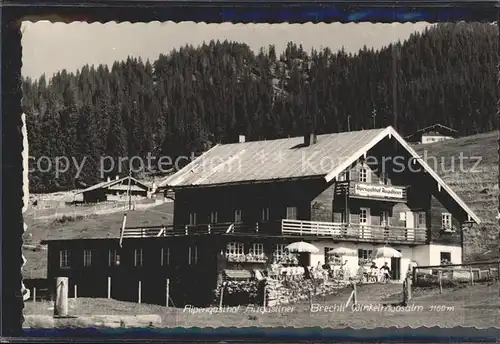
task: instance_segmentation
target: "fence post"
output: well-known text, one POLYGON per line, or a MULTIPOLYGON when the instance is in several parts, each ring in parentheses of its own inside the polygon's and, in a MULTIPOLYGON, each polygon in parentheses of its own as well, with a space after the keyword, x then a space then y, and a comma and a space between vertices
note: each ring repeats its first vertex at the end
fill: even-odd
POLYGON ((438 279, 439 277, 439 284, 440 294, 444 293, 443 292, 442 281, 442 270, 439 270, 438 279))
POLYGON ((112 277, 108 276, 108 282, 107 297, 109 300, 111 297, 111 278, 112 277))
POLYGON ((410 277, 408 275, 406 279, 407 283, 407 289, 408 297, 408 301, 411 301, 412 297, 412 281, 410 277))
POLYGON ((140 280, 138 282, 138 302, 140 305, 141 301, 141 293, 142 295, 141 291, 142 287, 141 283, 142 284, 140 280))
POLYGON ((220 297, 219 306, 219 310, 223 309, 222 308, 223 302, 224 291, 225 287, 223 282, 221 285, 220 297))
POLYGON ((169 298, 170 300, 169 293, 169 287, 170 281, 168 277, 166 280, 166 307, 169 307, 169 298))
POLYGON ((36 287, 33 287, 33 302, 36 303, 36 287))
POLYGON ((264 310, 267 304, 267 294, 266 296, 267 292, 266 283, 264 280, 263 296, 263 304, 264 310))
POLYGON ((353 306, 357 306, 357 291, 356 282, 353 282, 353 298, 352 303, 353 301, 353 306))
POLYGON ((469 267, 470 277, 470 281, 472 287, 474 284, 474 280, 472 266, 469 267))
POLYGON ((74 288, 74 298, 77 299, 77 286, 75 283, 74 288))
POLYGON ((403 300, 402 302, 405 307, 407 305, 408 297, 407 293, 408 287, 407 280, 404 280, 403 283, 403 300))
POLYGON ((56 295, 54 309, 54 316, 68 316, 68 277, 58 277, 56 280, 56 295))

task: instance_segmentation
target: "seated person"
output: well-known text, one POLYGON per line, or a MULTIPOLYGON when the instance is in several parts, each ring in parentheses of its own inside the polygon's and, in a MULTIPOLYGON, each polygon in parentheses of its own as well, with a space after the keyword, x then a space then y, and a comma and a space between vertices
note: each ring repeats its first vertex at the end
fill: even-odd
POLYGON ((386 282, 390 281, 391 277, 391 271, 389 267, 387 262, 385 262, 381 269, 380 269, 382 273, 383 281, 386 282))

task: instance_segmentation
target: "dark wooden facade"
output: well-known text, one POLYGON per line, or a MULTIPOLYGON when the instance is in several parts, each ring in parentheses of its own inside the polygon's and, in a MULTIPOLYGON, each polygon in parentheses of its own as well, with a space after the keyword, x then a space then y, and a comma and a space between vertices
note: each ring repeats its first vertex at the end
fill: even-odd
POLYGON ((245 182, 222 185, 175 187, 174 224, 164 227, 127 229, 122 248, 118 248, 118 239, 50 241, 48 276, 52 279, 58 276, 68 276, 72 286, 77 284, 79 296, 107 296, 108 277, 111 277, 111 297, 124 300, 137 301, 139 280, 141 284, 143 302, 165 304, 166 280, 170 279, 170 294, 174 305, 179 306, 186 304, 205 305, 213 302, 212 297, 223 269, 234 267, 245 269, 262 267, 271 262, 273 258, 285 245, 298 240, 331 240, 333 246, 337 242, 392 244, 412 246, 434 244, 462 246, 462 226, 468 218, 467 213, 436 179, 412 159, 408 151, 390 140, 384 140, 365 155, 372 158, 361 158, 346 169, 346 173, 329 182, 323 177, 313 177, 263 182, 245 182), (258 244, 266 258, 264 263, 228 262, 227 243, 240 243, 244 254, 248 254, 254 243, 258 244), (71 263, 69 268, 61 267, 60 250, 71 250, 71 263), (360 192, 359 185, 384 187, 383 192, 367 193, 360 192), (109 263, 109 250, 118 250, 120 257, 119 267, 109 263), (143 251, 143 264, 137 267, 134 260, 134 249, 143 251), (93 250, 91 267, 83 265, 85 250, 93 250), (442 223, 444 213, 450 215, 451 228, 445 232, 442 223), (284 230, 286 221, 291 222, 288 232, 284 230), (384 194, 392 186, 394 193, 384 194), (386 212, 387 218, 381 219, 382 212, 386 212), (164 258, 168 249, 168 264, 164 258), (361 221, 368 214, 369 220, 361 221))
POLYGON ((360 208, 370 208, 369 224, 373 226, 383 226, 381 215, 383 211, 388 212, 388 227, 411 227, 416 230, 425 231, 425 244, 449 244, 460 245, 462 226, 467 219, 467 214, 452 198, 445 190, 438 187, 437 181, 412 160, 408 152, 400 147, 393 155, 387 156, 387 152, 394 151, 393 142, 388 141, 378 144, 368 155, 373 161, 366 160, 363 166, 367 171, 366 185, 394 187, 400 187, 404 196, 399 200, 395 198, 382 199, 378 197, 360 197, 338 189, 340 184, 351 183, 360 183, 360 160, 347 169, 346 180, 328 183, 322 178, 314 178, 264 183, 254 183, 202 188, 190 187, 180 188, 175 191, 175 204, 174 227, 181 228, 194 225, 202 228, 216 219, 216 223, 233 223, 237 218, 235 212, 240 211, 242 223, 253 229, 258 226, 260 235, 279 235, 281 231, 281 220, 287 218, 287 207, 296 207, 296 220, 330 222, 348 222, 353 225, 359 224, 360 208), (444 231, 442 223, 443 212, 451 214, 452 231, 444 231), (402 212, 406 213, 411 212, 414 220, 400 218, 402 212), (418 213, 425 213, 425 222, 418 223, 418 213), (263 212, 268 212, 269 218, 263 218, 263 212), (412 221, 412 225, 408 225, 407 221, 412 221), (382 177, 384 184, 379 183, 382 177), (379 162, 384 162, 384 168, 379 162), (384 170, 384 174, 379 173, 384 170))

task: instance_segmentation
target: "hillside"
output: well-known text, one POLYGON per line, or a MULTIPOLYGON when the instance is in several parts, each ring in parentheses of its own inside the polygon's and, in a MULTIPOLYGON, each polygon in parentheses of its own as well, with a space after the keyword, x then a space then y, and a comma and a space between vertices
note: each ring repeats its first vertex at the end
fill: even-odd
MULTIPOLYGON (((270 46, 256 53, 243 43, 211 41, 197 47, 187 46, 160 56, 153 62, 132 57, 109 66, 83 66, 75 75, 64 70, 49 78, 44 76, 37 80, 22 79, 23 109, 26 114, 31 157, 68 157, 76 161, 60 168, 66 171, 46 171, 46 159, 30 176, 30 192, 43 193, 75 189, 78 181, 91 185, 104 177, 126 174, 130 166, 119 162, 121 157, 145 159, 149 154, 157 159, 143 169, 152 172, 173 166, 158 166, 159 157, 167 156, 173 159, 202 151, 217 143, 235 142, 242 133, 249 141, 302 135, 306 130, 315 130, 318 134, 392 125, 394 109, 399 114, 398 131, 403 135, 436 122, 455 128, 463 135, 473 135, 494 130, 497 99, 497 59, 498 31, 494 25, 476 23, 438 24, 424 32, 413 35, 403 42, 376 50, 365 48, 354 54, 326 49, 305 51, 300 44, 290 42, 283 53, 270 46), (393 49, 399 52, 396 77, 392 71, 393 49), (108 162, 101 168, 100 163, 103 156, 113 157, 115 163, 108 162), (393 108, 393 82, 396 86, 397 109, 393 108), (80 164, 85 159, 81 173, 77 173, 76 163, 80 164)), ((134 169, 139 169, 137 159, 134 169)))
POLYGON ((464 257, 483 259, 498 256, 499 240, 499 226, 496 217, 498 213, 499 187, 499 170, 498 143, 499 131, 486 133, 442 142, 416 146, 416 150, 436 171, 451 188, 466 202, 482 221, 481 225, 466 231, 464 238, 464 257), (464 157, 460 165, 460 155, 464 157), (490 254, 482 254, 491 250, 490 254))

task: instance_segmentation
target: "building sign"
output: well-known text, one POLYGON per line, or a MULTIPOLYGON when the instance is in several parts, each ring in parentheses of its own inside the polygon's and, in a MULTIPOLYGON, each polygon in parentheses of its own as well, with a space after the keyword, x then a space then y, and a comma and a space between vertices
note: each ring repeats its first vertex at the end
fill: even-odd
POLYGON ((359 196, 370 197, 389 198, 404 199, 404 188, 395 187, 383 185, 374 185, 368 184, 356 183, 354 186, 354 194, 359 196))

